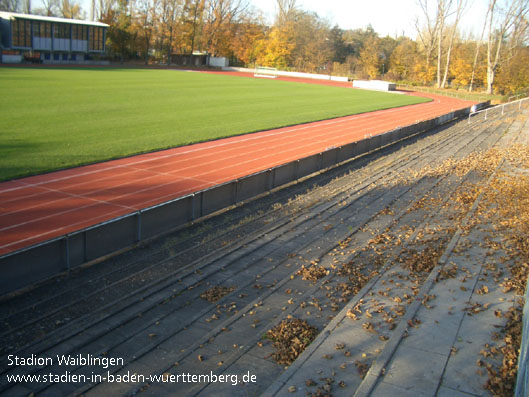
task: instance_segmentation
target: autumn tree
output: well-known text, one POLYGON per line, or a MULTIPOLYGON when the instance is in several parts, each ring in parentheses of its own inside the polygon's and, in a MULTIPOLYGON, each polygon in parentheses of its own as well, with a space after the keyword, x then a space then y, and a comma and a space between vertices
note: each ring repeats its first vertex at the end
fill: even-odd
POLYGON ((191 55, 196 49, 196 47, 200 42, 202 32, 204 8, 205 8, 205 0, 185 0, 182 14, 183 30, 183 48, 191 55))
POLYGON ((364 74, 368 76, 371 79, 377 78, 380 73, 380 69, 382 62, 380 43, 380 39, 377 37, 370 37, 364 44, 364 46, 360 52, 359 57, 359 63, 361 64, 364 74))
POLYGON ((131 14, 128 8, 128 2, 124 0, 98 0, 96 3, 96 0, 92 0, 92 13, 94 14, 94 18, 101 21, 102 19, 106 18, 113 13, 120 13, 131 14))
POLYGON ((402 38, 391 54, 389 62, 389 73, 397 79, 400 80, 407 80, 412 78, 414 74, 414 67, 418 60, 419 55, 418 52, 417 43, 410 39, 406 38, 402 38))
POLYGON ((259 65, 286 69, 290 66, 292 58, 292 53, 295 47, 294 40, 293 42, 294 33, 291 25, 278 26, 274 26, 264 38, 258 43, 256 61, 259 65))
POLYGON ((156 28, 157 10, 158 0, 138 0, 137 5, 136 12, 133 18, 133 22, 132 29, 139 42, 141 50, 143 54, 145 64, 148 64, 150 51, 153 39, 156 33, 156 28))
POLYGON ((240 62, 247 65, 255 63, 258 55, 257 49, 259 44, 264 38, 266 34, 266 28, 262 20, 262 16, 256 11, 251 8, 247 8, 240 16, 238 21, 231 26, 232 35, 232 39, 230 43, 231 47, 230 55, 240 62))
POLYGON ((331 42, 332 48, 332 62, 344 63, 352 49, 349 44, 345 41, 344 30, 339 27, 340 26, 335 25, 328 33, 331 42))
POLYGON ((497 74, 496 83, 499 88, 499 90, 502 94, 523 92, 527 92, 529 85, 529 47, 519 47, 514 55, 505 62, 504 63, 497 74))
POLYGON ((115 6, 104 10, 105 13, 101 15, 99 19, 100 21, 109 25, 106 35, 107 39, 106 47, 108 52, 113 56, 118 57, 121 63, 128 57, 132 51, 133 43, 135 37, 132 28, 132 18, 128 11, 127 0, 118 0, 115 6))
POLYGON ((477 67, 474 67, 474 63, 475 51, 478 44, 477 42, 466 41, 468 42, 461 42, 454 46, 453 53, 453 60, 450 64, 448 74, 451 79, 451 84, 455 87, 467 87, 471 84, 478 85, 482 85, 483 83, 485 69, 484 68, 484 59, 481 55, 478 59, 477 67))
POLYGON ((332 45, 330 37, 330 28, 327 23, 318 17, 315 13, 300 11, 299 10, 293 23, 293 40, 295 44, 292 54, 292 64, 296 69, 310 72, 322 70, 326 68, 328 62, 332 61, 332 45))
POLYGON ((282 25, 291 22, 295 19, 296 15, 299 10, 297 4, 297 0, 276 0, 276 4, 278 9, 276 17, 275 25, 282 25))
POLYGON ((158 4, 159 6, 158 15, 159 33, 158 42, 159 52, 165 56, 167 64, 170 65, 175 40, 178 35, 182 31, 182 27, 180 23, 182 19, 184 10, 184 0, 160 0, 158 4))
MULTIPOLYGON (((431 64, 433 62, 434 52, 437 44, 440 19, 438 13, 433 18, 431 15, 431 9, 428 0, 418 0, 423 16, 425 22, 422 25, 418 17, 415 21, 415 25, 420 43, 424 51, 425 59, 424 68, 418 63, 417 72, 423 76, 423 84, 430 82, 431 64)), ((440 10, 437 7, 437 13, 440 10)))
POLYGON ((234 27, 238 24, 240 19, 248 8, 249 4, 247 0, 209 0, 206 7, 205 13, 203 33, 205 45, 205 49, 210 53, 216 55, 228 55, 231 51, 231 42, 234 38, 235 31, 234 27))
POLYGON ((446 87, 450 65, 452 51, 460 19, 467 5, 467 0, 456 0, 455 20, 450 29, 450 33, 449 40, 446 51, 446 55, 445 68, 444 72, 443 79, 440 85, 441 89, 446 87))
POLYGON ((61 0, 60 7, 60 13, 63 18, 74 19, 83 19, 84 15, 81 8, 80 4, 75 2, 74 0, 61 0))
POLYGON ((487 48, 487 93, 492 94, 495 77, 501 65, 513 56, 513 51, 527 33, 527 24, 526 17, 529 11, 529 0, 506 0, 503 4, 499 4, 498 0, 489 0, 488 14, 488 18, 485 22, 488 31, 487 48))

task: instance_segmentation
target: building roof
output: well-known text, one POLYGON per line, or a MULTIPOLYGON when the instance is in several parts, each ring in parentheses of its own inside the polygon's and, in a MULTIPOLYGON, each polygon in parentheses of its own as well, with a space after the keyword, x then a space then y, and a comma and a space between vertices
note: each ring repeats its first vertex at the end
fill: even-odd
POLYGON ((25 14, 6 12, 0 12, 0 18, 4 19, 13 20, 17 18, 20 19, 26 19, 40 21, 48 22, 63 23, 83 25, 88 26, 109 27, 109 25, 104 23, 73 19, 60 18, 56 17, 51 17, 29 14, 25 14))

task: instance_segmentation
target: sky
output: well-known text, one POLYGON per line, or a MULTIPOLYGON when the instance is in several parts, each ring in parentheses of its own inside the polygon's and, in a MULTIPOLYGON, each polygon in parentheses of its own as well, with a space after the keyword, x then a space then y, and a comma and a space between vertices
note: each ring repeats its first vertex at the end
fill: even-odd
MULTIPOLYGON (((370 24, 379 35, 384 36, 388 35, 393 37, 403 35, 416 39, 416 30, 414 22, 417 16, 420 20, 424 19, 422 12, 417 0, 298 0, 297 3, 303 10, 316 12, 321 17, 330 21, 332 25, 336 24, 343 29, 350 29, 365 28, 370 24)), ((470 0, 470 4, 461 22, 461 27, 464 33, 472 31, 476 33, 480 32, 484 15, 481 10, 486 9, 486 0, 470 0)), ((262 10, 267 18, 272 21, 277 9, 275 0, 250 0, 255 7, 262 10)))
MULTIPOLYGON (((417 16, 422 21, 424 17, 417 0, 297 0, 297 6, 304 10, 316 12, 319 16, 328 20, 332 26, 337 25, 343 29, 352 29, 365 28, 370 24, 380 36, 388 35, 392 37, 404 35, 416 40, 417 33, 414 22, 417 16)), ((469 5, 460 24, 460 29, 465 35, 472 31, 476 36, 480 34, 485 13, 487 0, 469 0, 469 5)), ((276 11, 276 0, 249 0, 255 7, 263 12, 268 21, 272 24, 276 11)), ((88 17, 90 8, 90 0, 79 0, 88 17)), ((41 0, 33 0, 34 3, 40 4, 41 0)))

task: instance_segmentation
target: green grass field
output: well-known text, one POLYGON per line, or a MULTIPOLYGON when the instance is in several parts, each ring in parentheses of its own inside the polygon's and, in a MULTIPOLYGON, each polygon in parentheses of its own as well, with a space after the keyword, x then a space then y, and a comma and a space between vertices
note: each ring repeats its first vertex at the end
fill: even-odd
POLYGON ((421 98, 316 85, 169 70, 127 69, 18 68, 0 67, 0 180, 4 180, 161 149, 278 127, 423 102, 421 98))

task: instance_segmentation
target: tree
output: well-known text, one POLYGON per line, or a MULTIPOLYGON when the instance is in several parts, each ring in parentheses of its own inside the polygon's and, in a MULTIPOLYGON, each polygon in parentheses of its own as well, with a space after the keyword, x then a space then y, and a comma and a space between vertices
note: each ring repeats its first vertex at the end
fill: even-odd
POLYGON ((414 75, 414 67, 418 60, 418 55, 417 43, 416 43, 410 39, 404 38, 395 48, 393 52, 391 53, 389 63, 389 73, 399 80, 408 80, 414 75))
POLYGON ((181 29, 180 20, 181 22, 184 8, 184 4, 183 0, 160 0, 159 5, 160 9, 158 13, 159 17, 159 36, 158 40, 160 53, 165 55, 168 66, 171 62, 171 56, 173 49, 174 41, 177 34, 181 29))
POLYGON ((513 94, 519 92, 526 91, 529 86, 529 47, 519 47, 514 56, 504 63, 497 74, 496 85, 499 91, 503 94, 513 94))
MULTIPOLYGON (((438 39, 440 18, 438 14, 433 18, 430 15, 430 11, 428 7, 428 0, 418 0, 418 2, 424 15, 426 23, 424 28, 421 26, 418 19, 415 20, 415 25, 419 39, 423 47, 425 54, 425 64, 424 68, 419 64, 416 69, 421 69, 422 71, 423 81, 424 84, 431 81, 429 77, 431 68, 430 66, 438 39)), ((437 9, 439 13, 439 8, 437 8, 437 9)))
POLYGON ((473 80, 475 84, 481 84, 484 78, 484 74, 483 62, 480 63, 480 67, 474 69, 473 65, 476 43, 472 42, 467 42, 465 43, 460 43, 454 47, 453 54, 453 62, 450 63, 450 69, 449 74, 453 77, 452 84, 457 87, 466 87, 470 85, 473 80))
POLYGON ((490 7, 488 7, 485 19, 480 37, 476 44, 476 48, 475 51, 471 77, 469 85, 469 91, 470 93, 473 89, 475 77, 477 64, 478 64, 478 58, 480 54, 480 49, 483 39, 485 32, 488 18, 490 10, 490 7))
POLYGON ((15 12, 19 12, 20 10, 21 4, 20 0, 0 0, 0 11, 15 12))
POLYGON ((329 35, 330 39, 333 50, 333 56, 332 60, 335 62, 344 63, 347 57, 352 50, 351 46, 345 42, 344 32, 345 31, 341 29, 336 25, 330 30, 329 35))
POLYGON ((295 46, 293 38, 294 36, 293 30, 291 25, 283 25, 282 27, 274 26, 266 37, 259 43, 258 48, 259 55, 258 55, 256 60, 259 65, 271 67, 286 68, 291 64, 292 53, 295 46))
POLYGON ((73 0, 62 0, 60 6, 60 13, 62 17, 70 19, 83 19, 84 14, 80 5, 73 0))
POLYGON ((130 15, 132 14, 128 9, 128 2, 124 0, 99 0, 98 6, 96 6, 96 0, 92 0, 92 12, 94 18, 101 21, 104 18, 109 16, 113 10, 118 9, 120 14, 123 13, 130 15), (125 3, 122 2, 125 1, 125 3))
POLYGON ((100 21, 108 24, 109 26, 106 36, 107 38, 107 50, 113 55, 119 57, 120 62, 122 62, 130 55, 133 38, 134 36, 132 30, 132 20, 130 15, 128 12, 127 0, 118 0, 117 7, 106 10, 106 14, 104 14, 100 17, 100 21))
POLYGON ((278 8, 278 12, 276 16, 276 25, 282 25, 293 21, 298 10, 297 5, 297 0, 275 0, 278 8))
POLYGON ((445 88, 447 81, 450 64, 450 59, 453 46, 454 40, 457 30, 458 25, 463 12, 467 4, 466 0, 457 0, 456 8, 456 12, 455 21, 451 28, 451 32, 448 47, 446 51, 446 56, 445 69, 443 79, 441 84, 441 88, 445 88))
POLYGON ((381 50, 380 45, 380 39, 377 37, 370 37, 364 44, 364 46, 360 52, 359 57, 359 62, 362 66, 364 73, 371 79, 376 78, 380 73, 380 68, 382 64, 381 50))
POLYGON ((234 26, 239 22, 239 18, 245 11, 248 7, 248 2, 245 0, 210 0, 207 4, 205 15, 205 19, 203 32, 206 50, 210 53, 217 55, 227 55, 231 50, 231 42, 234 36, 234 26))
POLYGON ((145 64, 148 64, 150 51, 153 38, 155 35, 155 30, 156 28, 155 23, 157 15, 156 13, 158 0, 140 0, 137 4, 137 12, 134 18, 132 28, 135 32, 141 46, 145 64))
POLYGON ((507 0, 503 8, 498 4, 498 0, 489 0, 488 18, 485 22, 488 26, 487 53, 487 93, 492 95, 494 81, 499 68, 509 57, 512 57, 512 51, 519 43, 519 39, 527 33, 527 23, 525 19, 529 10, 529 0, 507 0), (507 41, 509 34, 511 34, 511 40, 507 41))
POLYGON ((296 17, 291 23, 293 27, 293 41, 295 44, 292 54, 292 64, 296 69, 309 72, 320 71, 327 68, 327 64, 332 61, 332 45, 330 37, 330 28, 327 23, 318 17, 317 14, 310 12, 298 11, 296 17))
POLYGON ((247 65, 255 63, 258 55, 259 44, 263 42, 266 34, 266 29, 264 25, 261 21, 261 16, 253 17, 251 12, 246 12, 241 18, 239 22, 232 27, 233 33, 233 38, 231 42, 231 52, 233 57, 247 65))
POLYGON ((182 33, 183 49, 191 55, 192 55, 195 50, 197 44, 200 43, 203 22, 203 18, 205 5, 205 0, 185 0, 182 15, 183 31, 182 33))
POLYGON ((38 8, 33 11, 37 15, 50 16, 55 17, 60 15, 60 7, 59 0, 42 0, 42 8, 38 8))
POLYGON ((445 30, 444 31, 446 20, 450 13, 451 12, 452 0, 437 0, 437 12, 436 16, 438 29, 437 30, 437 71, 436 84, 437 88, 441 88, 441 73, 443 49, 443 41, 445 30))

